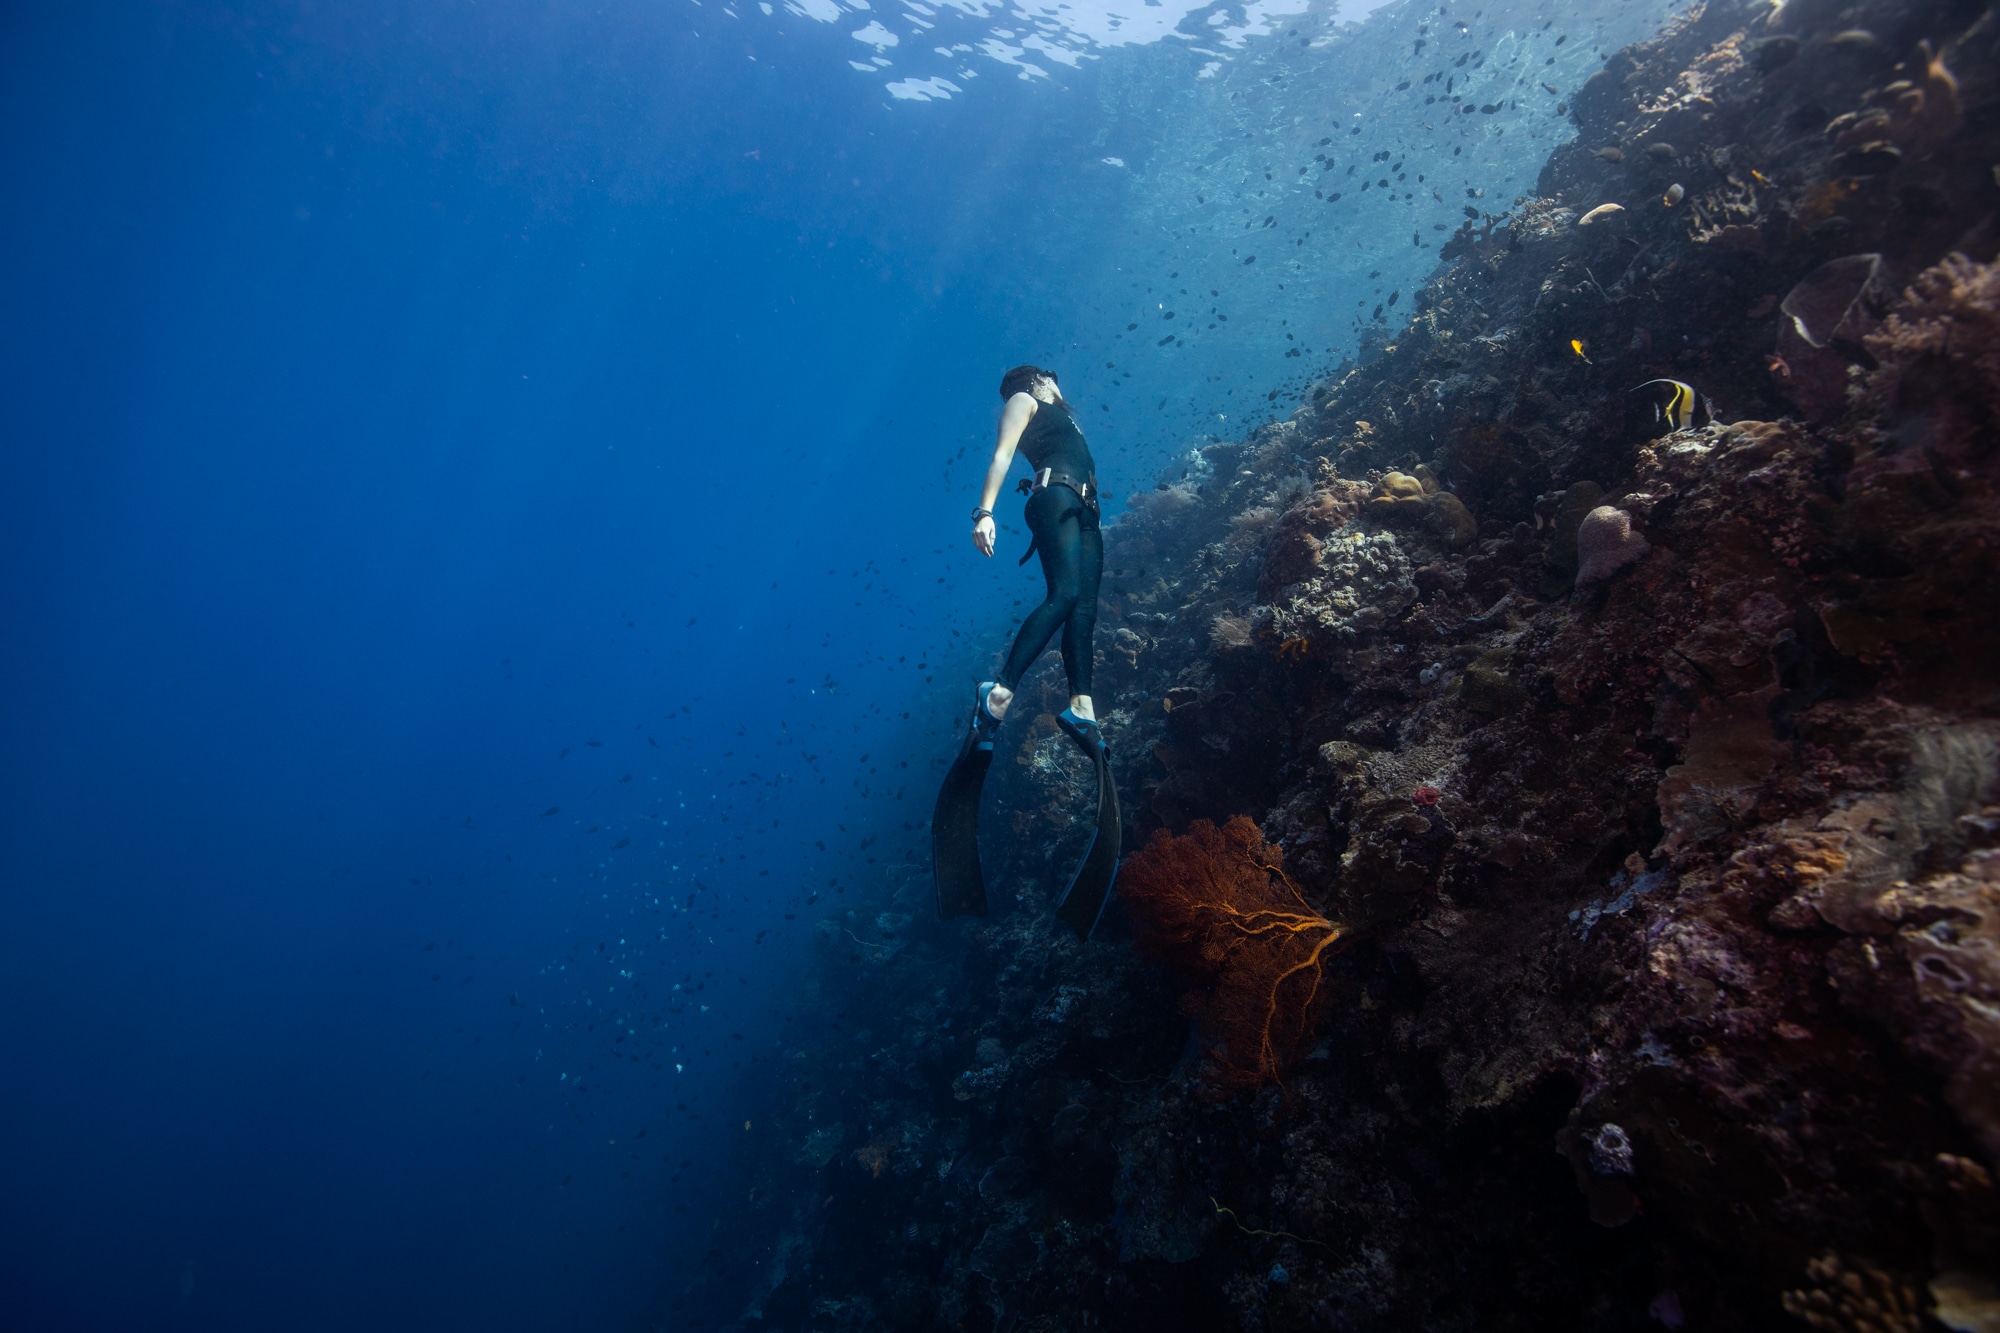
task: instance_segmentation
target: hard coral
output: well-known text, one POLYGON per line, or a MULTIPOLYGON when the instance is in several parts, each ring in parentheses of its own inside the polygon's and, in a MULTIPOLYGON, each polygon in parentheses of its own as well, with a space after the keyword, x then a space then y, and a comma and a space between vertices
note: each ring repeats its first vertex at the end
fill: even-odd
POLYGON ((1580 586, 1602 581, 1626 566, 1644 557, 1651 547, 1644 535, 1632 530, 1630 514, 1611 506, 1599 506, 1588 513, 1580 524, 1577 535, 1578 565, 1577 582, 1580 586))
POLYGON ((1898 442, 1924 445, 1909 462, 1922 469, 1959 465, 1992 453, 1995 402, 2000 402, 2000 267, 1977 263, 1956 252, 1918 275, 1877 331, 1862 340, 1879 364, 1867 382, 1866 396, 1881 407, 1898 442))
POLYGON ((1367 511, 1378 518, 1407 518, 1427 520, 1453 549, 1467 544, 1477 535, 1477 524, 1463 503, 1453 494, 1442 489, 1430 467, 1419 465, 1412 475, 1391 470, 1377 484, 1374 495, 1368 502, 1367 511))
POLYGON ((1912 1288, 1864 1261, 1845 1263, 1831 1252, 1809 1263, 1806 1275, 1815 1285, 1783 1294, 1783 1308, 1814 1328, 1836 1333, 1917 1333, 1923 1322, 1920 1300, 1912 1288))
POLYGON ((1346 928, 1311 907, 1282 868, 1282 851, 1265 843, 1254 821, 1239 815, 1219 830, 1207 820, 1195 820, 1185 835, 1171 836, 1163 829, 1121 869, 1120 891, 1141 949, 1163 962, 1191 986, 1185 1003, 1210 1043, 1211 1078, 1219 1091, 1278 1081, 1303 1052, 1329 1000, 1322 971, 1327 952, 1344 937, 1346 928))
POLYGON ((1318 571, 1325 538, 1353 518, 1366 495, 1365 485, 1333 479, 1283 514, 1272 528, 1259 577, 1259 598, 1271 603, 1285 587, 1309 579, 1318 571))
POLYGON ((1351 645, 1362 633, 1377 629, 1417 599, 1413 565, 1392 532, 1371 533, 1348 531, 1337 532, 1322 542, 1317 571, 1307 579, 1283 590, 1284 601, 1273 603, 1273 628, 1282 638, 1305 637, 1333 645, 1351 645))
POLYGON ((1425 508, 1426 489, 1418 477, 1392 471, 1382 477, 1368 506, 1370 512, 1383 515, 1402 512, 1422 513, 1425 508))

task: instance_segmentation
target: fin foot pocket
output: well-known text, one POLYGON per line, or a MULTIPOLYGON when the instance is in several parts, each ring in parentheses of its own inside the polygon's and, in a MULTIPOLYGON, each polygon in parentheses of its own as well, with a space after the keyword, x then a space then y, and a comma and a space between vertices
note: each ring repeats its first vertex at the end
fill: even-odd
POLYGON ((1094 719, 1085 719, 1076 714, 1073 709, 1066 708, 1056 716, 1058 723, 1086 755, 1094 758, 1105 752, 1105 745, 1099 725, 1094 719))
POLYGON ((981 682, 975 689, 975 701, 971 724, 973 732, 987 743, 989 747, 1003 720, 991 711, 990 698, 992 692, 1000 683, 996 681, 981 682))

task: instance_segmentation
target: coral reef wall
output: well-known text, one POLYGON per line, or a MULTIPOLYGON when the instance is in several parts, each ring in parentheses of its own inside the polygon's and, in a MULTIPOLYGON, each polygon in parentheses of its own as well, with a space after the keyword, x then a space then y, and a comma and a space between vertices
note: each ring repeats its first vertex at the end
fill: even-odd
MULTIPOLYGON (((723 1241, 770 1255, 742 1326, 781 1329, 2000 1328, 2000 525, 1999 18, 1977 4, 1710 4, 1608 62, 1573 102, 1581 131, 1508 214, 1467 218, 1404 326, 1377 340, 1282 423, 1193 454, 1109 532, 1099 693, 1131 824, 1127 845, 1248 814, 1307 904, 1348 933, 1324 964, 1324 1026, 1277 1083, 1216 1095, 1172 974, 1148 962, 1115 912, 1087 946, 1061 935, 1045 900, 1074 854, 1086 775, 1047 720, 1009 726, 990 792, 988 856, 1005 915, 937 926, 924 867, 903 867, 891 908, 822 922, 821 1028, 800 1033, 775 1151, 743 1150, 752 1206, 723 1241)), ((1061 705, 1047 671, 1026 683, 1019 716, 1061 705)))

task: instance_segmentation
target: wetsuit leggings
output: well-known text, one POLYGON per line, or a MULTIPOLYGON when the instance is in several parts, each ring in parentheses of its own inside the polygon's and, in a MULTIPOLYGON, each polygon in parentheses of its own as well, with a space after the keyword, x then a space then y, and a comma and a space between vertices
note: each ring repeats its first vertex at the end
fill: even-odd
POLYGON ((1103 561, 1103 540, 1097 517, 1072 488, 1055 484, 1032 495, 1026 504, 1026 521, 1035 539, 1047 587, 1046 599, 1026 617, 998 680, 1013 691, 1059 629, 1062 633, 1061 653, 1071 695, 1090 695, 1094 654, 1093 640, 1103 561))

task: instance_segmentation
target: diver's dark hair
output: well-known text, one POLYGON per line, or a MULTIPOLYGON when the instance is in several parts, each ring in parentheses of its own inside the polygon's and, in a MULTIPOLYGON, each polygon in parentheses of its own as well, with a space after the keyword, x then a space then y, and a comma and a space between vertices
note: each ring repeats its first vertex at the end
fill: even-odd
MULTIPOLYGON (((1001 382, 999 392, 1002 399, 1009 399, 1016 393, 1027 392, 1036 379, 1047 378, 1053 382, 1057 380, 1055 373, 1032 365, 1020 365, 1006 372, 1001 382)), ((1058 398, 1062 397, 1058 386, 1058 398)))
POLYGON ((1070 403, 1062 394, 1062 384, 1056 380, 1056 372, 1037 366, 1015 366, 1000 377, 1000 397, 1008 398, 1028 391, 1028 386, 1043 378, 1056 385, 1056 401, 1066 413, 1070 408, 1070 403))

